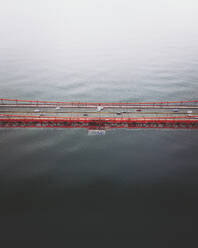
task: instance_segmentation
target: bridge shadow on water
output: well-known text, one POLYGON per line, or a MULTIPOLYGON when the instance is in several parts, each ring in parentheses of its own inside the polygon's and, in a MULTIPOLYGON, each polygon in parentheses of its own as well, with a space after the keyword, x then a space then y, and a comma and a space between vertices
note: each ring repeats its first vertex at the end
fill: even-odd
POLYGON ((97 247, 102 235, 114 240, 128 233, 135 247, 161 247, 178 247, 178 243, 184 244, 183 237, 188 242, 195 242, 193 235, 197 233, 198 203, 198 186, 197 182, 198 172, 196 164, 196 132, 165 132, 161 133, 155 132, 138 132, 130 133, 125 131, 117 132, 111 132, 104 137, 88 136, 80 131, 72 131, 67 137, 63 132, 43 131, 35 131, 28 133, 26 131, 13 131, 9 140, 9 134, 2 135, 1 154, 2 160, 0 178, 0 216, 1 242, 31 241, 34 247, 45 247, 44 243, 48 243, 47 247, 55 247, 59 241, 65 247, 69 238, 73 236, 73 242, 80 242, 80 235, 83 234, 83 239, 91 240, 96 234, 92 245, 97 247), (19 136, 23 145, 18 144, 19 136))
POLYGON ((131 237, 135 243, 139 244, 146 245, 148 241, 160 243, 160 247, 166 247, 167 244, 174 244, 179 241, 182 235, 192 235, 196 230, 196 225, 198 202, 197 185, 191 184, 186 185, 181 183, 174 184, 170 183, 131 185, 120 186, 114 182, 99 180, 84 186, 78 184, 74 187, 62 188, 52 188, 45 185, 49 185, 49 179, 44 177, 40 177, 35 180, 23 182, 21 185, 10 187, 1 195, 1 234, 4 240, 30 240, 42 242, 53 240, 58 240, 64 243, 66 238, 69 233, 101 233, 109 235, 112 233, 130 233, 131 237))

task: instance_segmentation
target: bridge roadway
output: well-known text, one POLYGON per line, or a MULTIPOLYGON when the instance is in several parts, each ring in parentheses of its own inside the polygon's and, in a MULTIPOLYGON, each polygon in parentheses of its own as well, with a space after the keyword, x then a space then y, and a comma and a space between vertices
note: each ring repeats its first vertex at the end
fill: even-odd
POLYGON ((159 102, 151 103, 93 103, 71 102, 50 102, 0 99, 0 127, 84 127, 96 129, 98 128, 125 127, 155 127, 178 128, 198 128, 198 101, 159 102))

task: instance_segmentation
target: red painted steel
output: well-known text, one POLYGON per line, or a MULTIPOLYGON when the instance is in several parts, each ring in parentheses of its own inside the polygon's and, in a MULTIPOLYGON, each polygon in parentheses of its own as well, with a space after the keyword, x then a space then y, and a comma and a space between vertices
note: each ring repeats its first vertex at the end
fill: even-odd
POLYGON ((19 102, 33 103, 40 104, 38 103, 47 104, 58 104, 73 105, 90 106, 88 105, 101 106, 116 105, 120 106, 135 105, 153 105, 157 106, 173 104, 193 103, 198 103, 198 100, 184 101, 178 101, 154 102, 134 102, 136 103, 128 102, 109 102, 103 103, 105 102, 69 102, 43 101, 27 100, 11 99, 1 98, 0 100, 1 102, 5 101, 18 103, 19 102), (156 105, 157 104, 159 105, 156 105))
POLYGON ((92 120, 97 120, 95 119, 102 120, 108 120, 112 121, 117 120, 132 120, 130 121, 137 120, 144 120, 151 119, 158 120, 162 119, 166 120, 171 119, 190 119, 194 118, 197 119, 198 117, 197 115, 189 116, 183 115, 185 116, 180 116, 174 117, 176 116, 172 116, 166 117, 168 116, 151 117, 133 118, 128 118, 110 117, 67 117, 45 116, 45 117, 29 115, 16 115, 4 114, 0 114, 0 117, 6 117, 10 118, 15 117, 19 117, 20 119, 26 117, 24 118, 46 119, 50 119, 54 120, 54 119, 58 120, 60 119, 65 120, 69 120, 71 119, 75 121, 92 120))
POLYGON ((37 128, 79 128, 98 129, 121 128, 174 128, 176 129, 181 128, 194 129, 198 129, 198 120, 186 119, 146 119, 118 118, 57 118, 31 118, 27 119, 17 118, 0 118, 0 127, 8 128, 12 127, 13 128, 23 127, 24 128, 32 127, 37 128))
MULTIPOLYGON (((120 117, 122 118, 114 117, 65 117, 45 116, 45 117, 30 115, 20 115, 0 114, 0 127, 5 128, 61 128, 78 128, 99 129, 122 128, 175 128, 198 129, 198 115, 186 115, 175 117, 162 116, 154 117, 128 118, 120 117)), ((24 100, 10 99, 0 99, 2 107, 7 102, 12 102, 16 105, 22 102, 28 106, 31 104, 35 106, 39 104, 46 104, 53 105, 62 104, 70 106, 80 107, 100 106, 113 107, 117 106, 121 107, 132 106, 147 106, 151 107, 160 106, 160 107, 167 106, 181 106, 190 107, 194 104, 198 103, 198 100, 190 101, 158 102, 136 103, 101 103, 65 102, 39 101, 24 100)), ((196 105, 196 109, 198 105, 196 105)))

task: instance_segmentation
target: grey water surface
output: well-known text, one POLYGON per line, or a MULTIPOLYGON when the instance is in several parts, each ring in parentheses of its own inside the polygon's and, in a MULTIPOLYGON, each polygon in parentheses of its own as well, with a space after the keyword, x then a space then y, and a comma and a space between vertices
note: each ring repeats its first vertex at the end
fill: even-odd
MULTIPOLYGON (((197 231, 198 187, 198 131, 188 130, 108 130, 105 136, 88 136, 86 129, 0 129, 0 241, 27 240, 42 242, 56 239, 64 243, 68 233, 88 232, 130 232, 134 241, 142 242, 142 246, 135 245, 134 247, 150 247, 147 242, 159 242, 159 247, 179 247, 173 245, 183 236, 191 235, 197 231)), ((36 100, 124 102, 153 101, 198 100, 198 32, 195 23, 184 15, 183 22, 169 25, 167 29, 164 22, 157 25, 155 19, 149 26, 145 26, 148 20, 144 18, 144 23, 136 29, 130 22, 130 11, 127 18, 113 23, 120 17, 116 13, 108 26, 108 14, 102 24, 98 21, 96 27, 91 25, 91 17, 85 13, 84 30, 80 20, 76 21, 77 16, 69 16, 68 21, 62 11, 59 18, 54 9, 47 13, 41 8, 42 17, 32 14, 31 9, 24 3, 13 11, 10 6, 3 7, 7 10, 7 15, 1 16, 3 22, 0 25, 0 97, 36 100)))

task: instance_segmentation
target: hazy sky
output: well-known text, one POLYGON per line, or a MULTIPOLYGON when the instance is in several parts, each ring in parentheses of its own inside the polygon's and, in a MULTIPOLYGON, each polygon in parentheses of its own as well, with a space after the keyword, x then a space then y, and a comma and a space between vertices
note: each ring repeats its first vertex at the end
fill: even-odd
POLYGON ((34 41, 46 42, 48 40, 56 40, 69 43, 80 42, 83 44, 94 42, 113 42, 117 40, 123 41, 135 37, 139 40, 147 38, 151 35, 165 34, 170 33, 180 33, 193 32, 197 35, 198 23, 198 0, 55 0, 0 0, 1 5, 0 12, 0 37, 1 35, 0 45, 11 44, 23 42, 25 44, 34 41))

